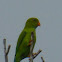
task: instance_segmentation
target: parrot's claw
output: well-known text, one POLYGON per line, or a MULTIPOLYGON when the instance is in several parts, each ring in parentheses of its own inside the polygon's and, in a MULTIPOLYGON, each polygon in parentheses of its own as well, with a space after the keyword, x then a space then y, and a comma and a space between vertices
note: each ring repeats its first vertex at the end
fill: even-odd
POLYGON ((31 40, 28 42, 31 43, 33 41, 31 40))
POLYGON ((32 42, 32 40, 30 40, 28 46, 31 46, 32 42))
POLYGON ((30 55, 27 56, 30 58, 30 55))
POLYGON ((38 53, 33 53, 33 56, 37 54, 38 53))
POLYGON ((29 43, 28 46, 31 46, 31 43, 29 43))
MULTIPOLYGON (((32 55, 35 56, 33 55, 37 55, 37 53, 33 53, 32 55)), ((30 57, 30 54, 27 56, 30 57)))

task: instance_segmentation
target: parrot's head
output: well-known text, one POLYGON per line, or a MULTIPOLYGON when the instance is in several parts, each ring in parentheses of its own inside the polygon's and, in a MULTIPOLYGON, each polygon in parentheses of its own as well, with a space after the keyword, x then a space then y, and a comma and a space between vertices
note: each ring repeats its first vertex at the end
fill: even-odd
POLYGON ((26 23, 25 26, 25 27, 30 28, 36 28, 41 25, 40 24, 40 23, 38 19, 33 17, 31 18, 29 18, 26 23))

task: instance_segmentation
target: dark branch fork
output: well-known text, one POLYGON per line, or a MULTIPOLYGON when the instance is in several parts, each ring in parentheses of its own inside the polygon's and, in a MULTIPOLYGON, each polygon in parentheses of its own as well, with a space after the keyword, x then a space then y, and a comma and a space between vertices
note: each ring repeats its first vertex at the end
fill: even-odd
POLYGON ((11 45, 8 45, 8 49, 6 51, 6 39, 3 39, 4 49, 5 58, 5 62, 8 62, 8 55, 11 45))

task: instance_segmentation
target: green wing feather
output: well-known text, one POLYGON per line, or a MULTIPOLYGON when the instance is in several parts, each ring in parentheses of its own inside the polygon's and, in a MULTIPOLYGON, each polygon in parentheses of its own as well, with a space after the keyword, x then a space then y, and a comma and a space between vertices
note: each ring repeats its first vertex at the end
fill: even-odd
POLYGON ((23 30, 19 36, 17 43, 15 56, 14 61, 14 62, 18 62, 16 60, 16 55, 22 42, 26 34, 27 33, 23 30))
POLYGON ((27 33, 23 30, 19 36, 16 48, 16 54, 18 50, 26 34, 27 33))

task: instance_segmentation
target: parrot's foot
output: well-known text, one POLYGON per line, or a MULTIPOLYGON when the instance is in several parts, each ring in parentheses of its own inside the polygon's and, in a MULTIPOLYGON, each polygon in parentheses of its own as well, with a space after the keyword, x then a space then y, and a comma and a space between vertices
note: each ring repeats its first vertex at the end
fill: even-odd
POLYGON ((27 56, 30 57, 30 55, 27 56))
POLYGON ((28 46, 31 46, 31 43, 29 43, 28 46))
POLYGON ((33 57, 35 55, 37 55, 37 53, 33 53, 33 57))
POLYGON ((32 42, 32 40, 30 40, 28 46, 31 46, 32 42))
MULTIPOLYGON (((32 55, 33 59, 37 57, 40 52, 42 52, 42 50, 38 50, 38 52, 36 53, 32 53, 32 55)), ((28 56, 30 57, 30 53, 28 56)), ((30 58, 29 59, 30 61, 30 58)))
POLYGON ((28 42, 31 43, 33 41, 31 40, 28 42))
MULTIPOLYGON (((37 53, 33 53, 32 55, 35 56, 33 55, 37 55, 37 53)), ((30 57, 30 54, 27 56, 30 57)))

